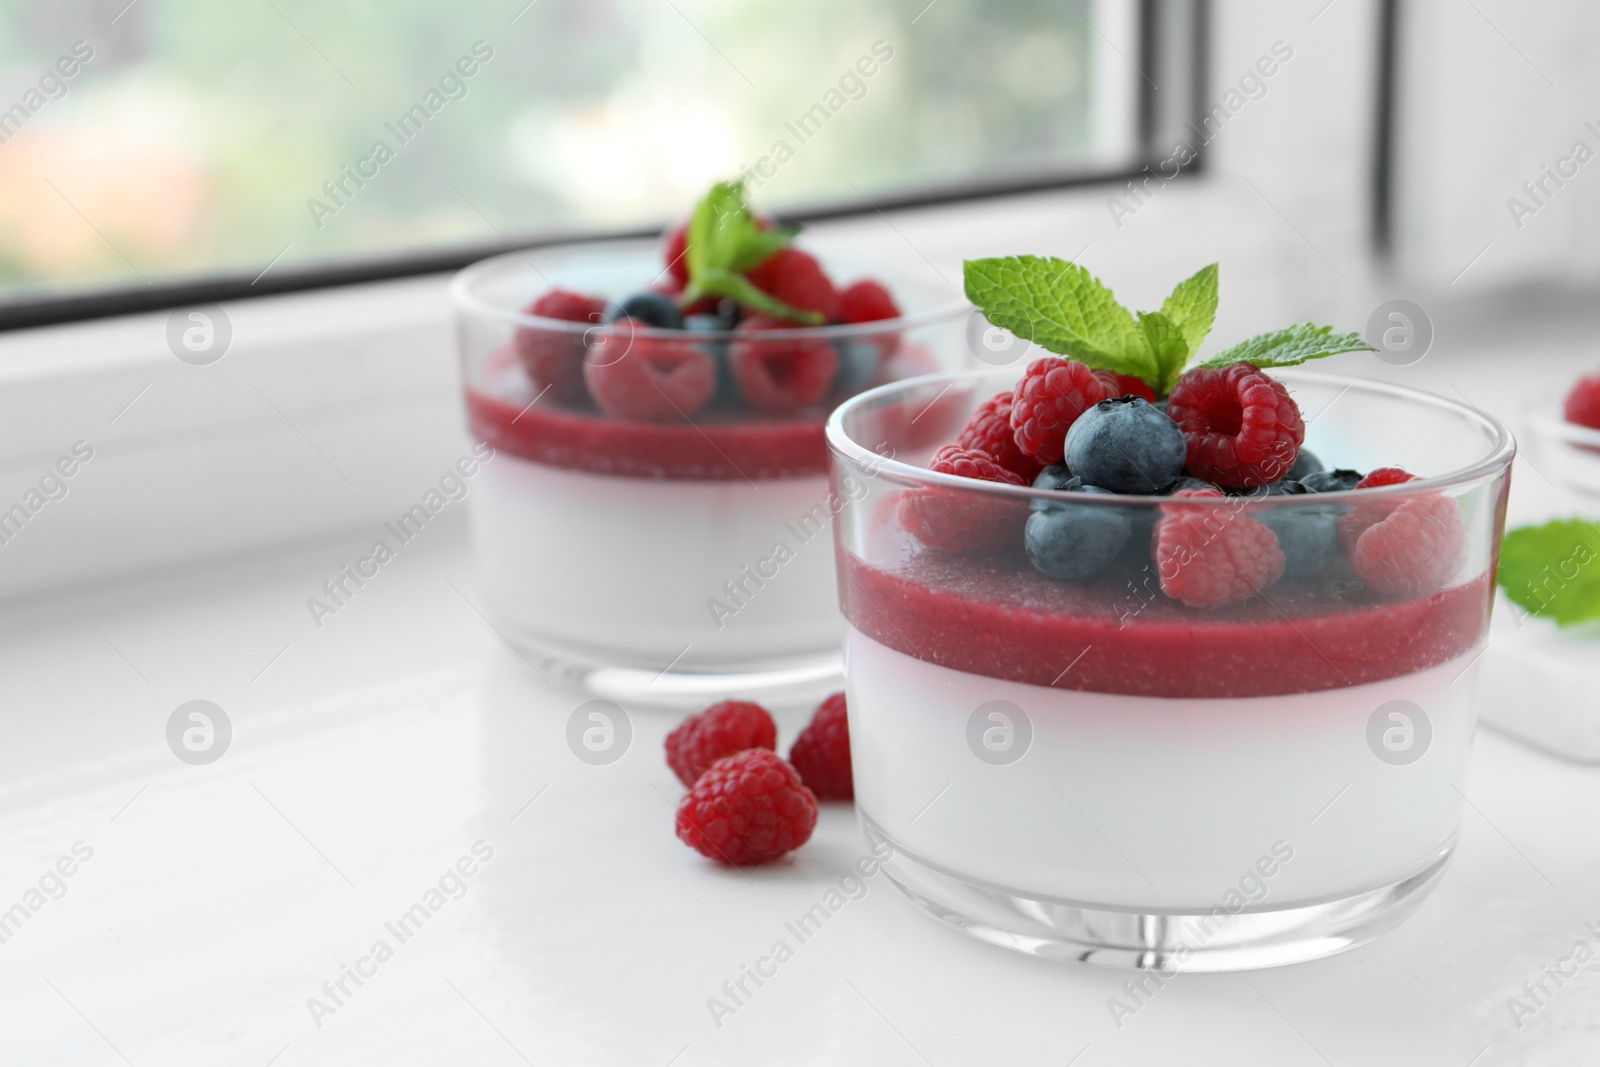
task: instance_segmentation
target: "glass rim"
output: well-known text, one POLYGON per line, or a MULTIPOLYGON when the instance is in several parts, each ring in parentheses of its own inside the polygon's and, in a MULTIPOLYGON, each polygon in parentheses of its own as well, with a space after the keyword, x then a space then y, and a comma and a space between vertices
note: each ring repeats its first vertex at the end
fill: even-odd
MULTIPOLYGON (((603 324, 575 322, 533 315, 517 308, 502 306, 483 297, 476 289, 486 278, 518 265, 534 274, 541 273, 528 256, 580 252, 595 252, 654 249, 659 244, 657 238, 619 238, 602 240, 565 242, 531 250, 502 253, 476 262, 457 272, 452 278, 447 292, 456 311, 501 320, 514 326, 563 333, 583 334, 603 328, 603 324)), ((762 330, 759 337, 763 342, 847 339, 893 333, 953 320, 974 310, 972 305, 962 298, 912 315, 868 322, 762 330)), ((728 341, 751 338, 734 330, 690 330, 636 325, 631 335, 643 339, 728 341)), ((667 274, 663 269, 657 279, 667 274)))
MULTIPOLYGON (((1347 392, 1359 390, 1422 403, 1454 414, 1488 432, 1491 444, 1487 454, 1467 467, 1394 485, 1304 494, 1271 496, 1230 495, 1223 498, 1252 508, 1306 507, 1330 504, 1344 505, 1460 486, 1507 471, 1518 450, 1515 438, 1504 422, 1476 408, 1433 393, 1365 377, 1306 371, 1295 368, 1266 368, 1273 377, 1283 376, 1288 385, 1296 380, 1342 388, 1323 412, 1347 392)), ((976 382, 997 372, 979 369, 927 374, 881 385, 848 398, 833 411, 824 425, 830 456, 872 469, 875 477, 886 473, 906 483, 953 488, 1021 501, 1061 501, 1062 491, 999 483, 944 474, 882 455, 854 440, 844 429, 844 422, 861 405, 924 385, 947 381, 946 389, 964 380, 976 382)), ((1093 506, 1142 505, 1216 507, 1220 500, 1213 497, 1183 498, 1145 494, 1076 494, 1072 503, 1093 506)))

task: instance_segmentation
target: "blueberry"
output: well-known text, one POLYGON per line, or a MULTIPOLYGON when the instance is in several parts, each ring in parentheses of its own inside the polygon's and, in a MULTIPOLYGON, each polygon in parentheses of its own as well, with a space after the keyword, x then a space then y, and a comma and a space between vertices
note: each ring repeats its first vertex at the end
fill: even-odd
POLYGON ((705 314, 694 314, 686 317, 683 321, 683 328, 688 331, 700 333, 720 332, 726 329, 722 319, 715 315, 705 314))
POLYGON ((877 369, 880 353, 878 345, 869 340, 856 340, 840 339, 833 343, 838 356, 838 369, 833 389, 841 393, 852 394, 861 390, 877 369))
MULTIPOLYGON (((716 371, 716 386, 711 403, 712 406, 728 406, 737 404, 739 397, 738 387, 733 375, 729 355, 730 342, 709 340, 700 342, 698 346, 712 356, 716 371)), ((721 331, 727 328, 720 317, 713 315, 691 315, 684 320, 684 328, 688 331, 699 333, 721 331)))
POLYGON ((737 301, 731 298, 723 298, 718 304, 715 314, 724 324, 721 328, 728 330, 732 330, 738 326, 743 316, 743 309, 737 301))
POLYGON ((1183 490, 1210 490, 1218 492, 1222 492, 1221 488, 1214 483, 1190 476, 1182 476, 1167 489, 1164 495, 1168 495, 1183 490))
MULTIPOLYGON (((1131 523, 1123 508, 1036 501, 1025 527, 1025 545, 1028 556, 1035 568, 1049 577, 1063 580, 1082 581, 1101 571, 1119 552, 1131 534, 1131 523)), ((1081 485, 1072 491, 1077 494, 1113 496, 1109 491, 1095 486, 1081 485)))
POLYGON ((1275 533, 1285 558, 1283 577, 1292 579, 1311 577, 1324 569, 1336 553, 1338 545, 1337 520, 1343 509, 1327 507, 1278 507, 1263 510, 1253 515, 1275 533))
POLYGON ((1320 471, 1307 476, 1300 481, 1306 492, 1321 493, 1354 489, 1363 476, 1360 472, 1346 469, 1339 469, 1331 471, 1320 471))
POLYGON ((1032 483, 1034 488, 1062 491, 1074 491, 1082 486, 1082 479, 1075 479, 1065 463, 1058 462, 1045 467, 1032 483))
POLYGON ((1317 456, 1308 450, 1301 449, 1286 476, 1287 479, 1299 481, 1311 474, 1324 471, 1326 467, 1317 456))
POLYGON ((684 321, 681 311, 673 299, 661 293, 647 290, 629 296, 620 303, 608 307, 603 319, 606 324, 624 317, 630 317, 647 326, 671 329, 683 329, 684 321))
POLYGON ((1064 448, 1066 465, 1087 483, 1119 493, 1161 493, 1180 476, 1187 453, 1185 437, 1174 421, 1143 398, 1127 396, 1100 402, 1080 415, 1067 434, 1064 448))

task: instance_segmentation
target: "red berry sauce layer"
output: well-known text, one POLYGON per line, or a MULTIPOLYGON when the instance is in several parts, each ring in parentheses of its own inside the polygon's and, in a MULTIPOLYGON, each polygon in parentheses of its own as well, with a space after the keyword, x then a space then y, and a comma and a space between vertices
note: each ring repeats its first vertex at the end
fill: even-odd
POLYGON ((1269 595, 1202 612, 1164 596, 1154 568, 1120 567, 1081 584, 1053 581, 1033 571, 1021 552, 982 556, 941 553, 924 547, 898 526, 891 512, 876 516, 870 536, 875 564, 846 553, 840 573, 841 602, 846 618, 863 634, 906 655, 949 668, 1015 682, 1084 691, 1167 698, 1246 698, 1318 691, 1375 682, 1443 664, 1471 650, 1486 634, 1491 598, 1487 574, 1454 588, 1408 599, 1386 599, 1352 584, 1332 590, 1327 583, 1280 581, 1269 595))
MULTIPOLYGON (((540 398, 518 363, 510 347, 494 351, 476 384, 469 384, 464 392, 470 433, 499 450, 546 465, 597 474, 665 480, 758 480, 825 475, 828 464, 824 430, 829 404, 791 413, 762 413, 753 417, 747 409, 705 410, 688 419, 666 422, 642 422, 610 418, 593 407, 563 406, 540 398)), ((883 381, 915 375, 937 368, 933 355, 920 346, 907 344, 878 372, 883 381)), ((934 432, 948 430, 941 423, 934 432)))

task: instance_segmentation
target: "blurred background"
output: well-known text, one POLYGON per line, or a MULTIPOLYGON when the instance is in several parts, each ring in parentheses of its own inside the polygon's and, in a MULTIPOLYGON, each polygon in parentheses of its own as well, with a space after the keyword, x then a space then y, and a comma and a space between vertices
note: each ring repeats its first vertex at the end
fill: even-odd
POLYGON ((708 0, 469 0, 451 5, 277 0, 221 5, 192 0, 5 0, 0 7, 0 299, 14 322, 40 320, 39 301, 114 290, 252 277, 272 263, 275 286, 291 286, 298 269, 340 264, 348 277, 457 263, 507 241, 654 228, 677 216, 713 180, 750 169, 783 142, 794 154, 753 174, 762 206, 805 217, 1035 188, 1118 184, 1169 161, 1180 142, 1191 174, 1244 174, 1264 200, 1250 212, 1265 237, 1295 228, 1349 280, 1381 263, 1425 283, 1483 287, 1592 277, 1598 197, 1583 165, 1599 146, 1592 56, 1600 14, 1579 2, 1544 4, 1535 20, 1509 0, 1315 0, 1274 5, 1183 0, 932 0, 755 4, 708 0), (877 48, 870 76, 855 70, 877 48))
MULTIPOLYGON (((638 228, 680 215, 715 180, 741 172, 782 139, 799 149, 798 120, 831 91, 835 124, 771 180, 763 200, 785 208, 1126 168, 1138 152, 1133 65, 1104 69, 1088 13, 1069 4, 1016 0, 982 6, 945 1, 918 20, 916 47, 906 48, 904 7, 884 0, 767 5, 641 0, 322 4, 288 0, 223 5, 184 0, 7 0, 0 56, 0 103, 19 102, 75 43, 93 55, 24 122, 14 110, 0 162, 0 284, 7 299, 255 270, 283 252, 280 266, 433 252, 515 235, 638 228), (347 182, 348 208, 322 189, 382 142, 395 154, 363 187, 347 182), (877 43, 881 68, 865 78, 854 67, 877 43), (418 102, 425 127, 399 121, 418 102), (338 210, 319 218, 308 199, 338 210)), ((1099 12, 1124 37, 1130 11, 1099 12)))

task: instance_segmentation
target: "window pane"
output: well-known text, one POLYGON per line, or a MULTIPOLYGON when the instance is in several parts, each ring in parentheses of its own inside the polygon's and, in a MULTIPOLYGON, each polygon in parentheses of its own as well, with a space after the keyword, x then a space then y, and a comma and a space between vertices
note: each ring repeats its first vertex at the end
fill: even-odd
POLYGON ((952 185, 1120 167, 1135 154, 1132 20, 1127 2, 1060 4, 1050 0, 820 0, 455 0, 449 4, 396 0, 0 0, 0 294, 63 293, 324 262, 439 250, 543 233, 595 231, 653 224, 682 214, 713 180, 749 170, 754 200, 763 208, 852 202, 952 185))

